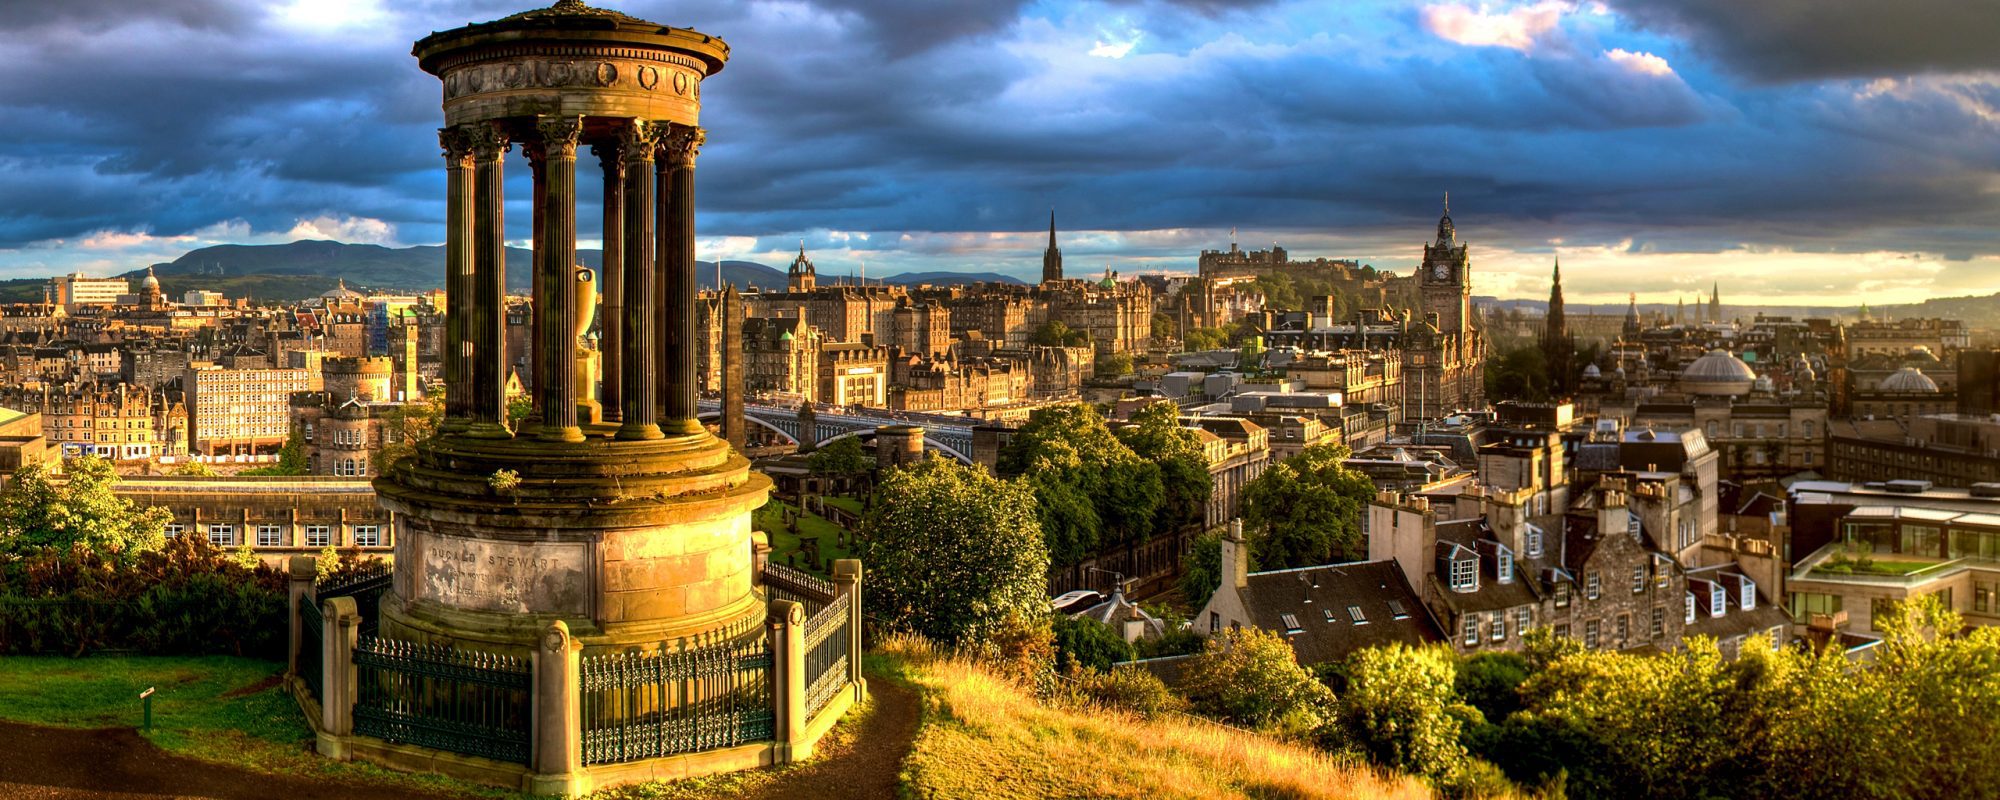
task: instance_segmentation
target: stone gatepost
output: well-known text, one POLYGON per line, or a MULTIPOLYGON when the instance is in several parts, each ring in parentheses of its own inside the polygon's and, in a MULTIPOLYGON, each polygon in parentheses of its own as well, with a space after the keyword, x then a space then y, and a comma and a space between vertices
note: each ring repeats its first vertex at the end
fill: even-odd
POLYGON ((356 604, 352 596, 327 599, 322 605, 324 618, 322 663, 323 669, 321 708, 322 715, 321 728, 317 741, 317 751, 323 755, 340 760, 349 760, 351 753, 347 738, 353 734, 353 711, 357 690, 357 678, 352 656, 358 641, 358 627, 360 620, 356 604))
POLYGON ((832 580, 837 595, 850 597, 847 626, 849 661, 849 679, 855 687, 857 702, 866 698, 866 685, 863 676, 862 655, 863 651, 862 632, 863 618, 861 587, 862 563, 856 559, 839 559, 833 563, 832 580))
POLYGON ((292 556, 288 563, 288 604, 289 610, 288 625, 287 676, 297 676, 301 631, 299 620, 302 603, 314 603, 314 583, 316 579, 316 556, 292 556))
POLYGON ((763 531, 753 531, 751 535, 752 555, 752 584, 760 587, 764 586, 764 577, 770 554, 772 550, 769 534, 763 531))
POLYGON ((588 791, 581 763, 581 742, 580 697, 582 644, 573 638, 566 623, 556 619, 545 628, 539 646, 532 656, 534 680, 533 774, 530 791, 538 795, 576 796, 588 791))
POLYGON ((797 602, 786 600, 770 601, 767 625, 772 664, 776 743, 774 762, 785 763, 810 757, 811 748, 804 740, 809 721, 805 711, 806 703, 804 625, 804 607, 797 602))

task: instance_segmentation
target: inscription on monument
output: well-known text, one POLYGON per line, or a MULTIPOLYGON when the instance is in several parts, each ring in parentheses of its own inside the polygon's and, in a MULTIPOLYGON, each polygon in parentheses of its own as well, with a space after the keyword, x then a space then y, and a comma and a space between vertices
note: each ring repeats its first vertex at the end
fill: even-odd
POLYGON ((421 555, 423 565, 420 597, 463 609, 533 613, 583 613, 587 554, 583 543, 517 543, 440 537, 427 542, 421 555))

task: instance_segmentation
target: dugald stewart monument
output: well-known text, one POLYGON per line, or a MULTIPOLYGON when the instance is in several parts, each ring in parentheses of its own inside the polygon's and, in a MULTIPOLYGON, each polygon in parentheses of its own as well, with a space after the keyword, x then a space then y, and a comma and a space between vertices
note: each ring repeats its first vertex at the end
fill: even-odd
POLYGON ((702 84, 724 67, 730 48, 718 38, 564 0, 549 7, 430 35, 414 45, 419 65, 442 81, 445 124, 439 131, 447 178, 446 409, 438 434, 374 481, 382 502, 403 521, 386 590, 360 601, 323 591, 306 603, 324 605, 298 645, 306 690, 317 695, 320 752, 552 793, 765 765, 809 756, 813 742, 860 695, 858 563, 840 562, 831 582, 761 564, 751 513, 767 501, 772 483, 697 420, 694 255, 695 168, 705 134, 699 124, 702 84), (516 151, 533 174, 533 314, 530 353, 508 353, 503 170, 516 151), (605 239, 602 276, 578 265, 576 212, 580 150, 601 165, 605 239), (510 421, 508 379, 521 363, 532 409, 510 421), (586 338, 601 285, 600 338, 586 338))

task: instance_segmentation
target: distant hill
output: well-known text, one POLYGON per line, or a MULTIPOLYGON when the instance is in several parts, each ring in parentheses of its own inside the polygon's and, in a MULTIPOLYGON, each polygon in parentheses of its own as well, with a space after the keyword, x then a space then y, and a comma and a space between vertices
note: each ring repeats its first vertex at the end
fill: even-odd
MULTIPOLYGON (((344 279, 351 287, 415 292, 443 286, 445 253, 442 245, 398 248, 314 240, 275 245, 219 245, 193 250, 172 261, 153 265, 165 293, 171 297, 196 288, 216 290, 231 298, 246 296, 261 300, 296 300, 316 296, 344 279)), ((782 289, 786 280, 782 271, 754 262, 724 261, 723 279, 741 288, 782 289)), ((531 286, 532 252, 521 248, 507 248, 507 282, 510 290, 525 291, 531 286)), ((11 282, 0 283, 0 297, 39 300, 41 281, 27 281, 19 288, 11 282)), ((715 288, 715 263, 700 261, 696 279, 704 288, 715 288)), ((601 266, 601 250, 587 249, 578 251, 578 261, 593 268, 601 266)), ((141 279, 146 270, 135 270, 120 277, 141 279)))
POLYGON ((964 285, 981 282, 1020 285, 1026 285, 1024 281, 1012 276, 990 272, 980 272, 972 273, 945 271, 923 271, 902 273, 881 279, 884 283, 909 286, 922 284, 939 285, 964 285))

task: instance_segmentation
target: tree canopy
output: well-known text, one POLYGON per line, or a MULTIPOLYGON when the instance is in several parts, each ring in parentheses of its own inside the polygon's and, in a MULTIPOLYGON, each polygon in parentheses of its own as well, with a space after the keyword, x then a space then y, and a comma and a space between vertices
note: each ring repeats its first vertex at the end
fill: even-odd
POLYGON ((1089 345, 1090 339, 1088 331, 1073 329, 1063 321, 1051 319, 1038 327, 1031 338, 1034 345, 1051 346, 1081 347, 1089 345))
POLYGON ((1368 477, 1344 465, 1351 451, 1344 445, 1333 443, 1316 444, 1271 467, 1245 487, 1243 494, 1244 520, 1257 561, 1265 569, 1296 568, 1324 563, 1338 552, 1352 550, 1361 544, 1360 520, 1375 489, 1368 477))
POLYGON ((1103 417, 1093 406, 1077 403, 1044 407, 1035 411, 999 454, 998 469, 1004 475, 1022 475, 1034 493, 1035 505, 1051 556, 1059 564, 1072 564, 1108 545, 1143 540, 1153 532, 1163 493, 1161 465, 1142 459, 1112 433, 1103 417))
POLYGON ((1149 405, 1133 413, 1127 425, 1116 430, 1116 437, 1139 458, 1159 466, 1161 481, 1161 498, 1153 528, 1160 532, 1172 531, 1184 525, 1200 523, 1213 490, 1213 480, 1199 433, 1180 424, 1180 408, 1173 402, 1164 400, 1149 405))
POLYGON ((0 551, 16 557, 46 548, 66 552, 79 547, 118 563, 129 563, 141 553, 160 549, 164 541, 164 531, 172 515, 163 507, 138 507, 112 493, 118 478, 111 462, 92 456, 68 460, 62 477, 52 474, 47 464, 29 464, 17 471, 11 484, 0 495, 0 551))
POLYGON ((807 458, 808 467, 816 475, 851 476, 867 471, 872 464, 858 438, 848 436, 836 440, 813 451, 807 458))
POLYGON ((996 479, 980 468, 936 458, 890 473, 882 483, 855 551, 869 568, 868 589, 863 595, 870 611, 894 626, 947 645, 980 640, 1011 616, 1022 618, 1046 616, 1049 558, 1030 491, 1022 481, 996 479))

